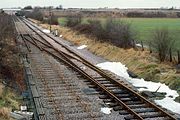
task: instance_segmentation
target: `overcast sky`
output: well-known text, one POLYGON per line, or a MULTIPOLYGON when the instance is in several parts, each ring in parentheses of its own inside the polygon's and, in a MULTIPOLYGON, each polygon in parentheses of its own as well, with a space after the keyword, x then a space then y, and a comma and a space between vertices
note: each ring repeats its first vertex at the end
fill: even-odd
POLYGON ((0 8, 19 7, 19 6, 22 7, 29 5, 36 6, 57 6, 61 4, 63 5, 63 7, 67 8, 71 7, 76 8, 97 8, 101 7, 118 8, 152 8, 167 7, 176 6, 178 9, 180 6, 180 0, 0 0, 0 8))

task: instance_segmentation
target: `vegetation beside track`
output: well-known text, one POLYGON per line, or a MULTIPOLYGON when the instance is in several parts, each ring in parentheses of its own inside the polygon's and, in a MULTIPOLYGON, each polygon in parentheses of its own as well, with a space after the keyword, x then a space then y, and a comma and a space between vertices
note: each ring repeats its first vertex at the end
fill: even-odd
MULTIPOLYGON (((180 19, 178 18, 116 18, 117 22, 119 20, 127 21, 131 24, 132 28, 136 31, 137 34, 136 39, 138 42, 142 41, 147 44, 148 44, 149 40, 151 40, 151 33, 157 28, 167 27, 172 35, 172 39, 176 40, 175 41, 175 46, 177 50, 180 46, 180 34, 179 36, 180 28, 180 19)), ((64 17, 58 19, 60 25, 65 26, 67 22, 67 19, 64 17)), ((89 18, 82 18, 82 24, 86 24, 89 18)), ((102 22, 102 25, 105 21, 105 18, 95 18, 102 22)))
POLYGON ((0 23, 1 21, 0 28, 0 73, 0 119, 2 120, 11 119, 9 116, 9 112, 13 109, 19 109, 19 107, 21 102, 19 99, 20 94, 24 88, 23 77, 23 71, 22 66, 20 63, 20 61, 18 51, 15 40, 16 39, 15 28, 14 24, 12 20, 12 17, 4 13, 2 14, 0 14, 0 23))
MULTIPOLYGON (((69 28, 55 25, 54 26, 53 24, 52 29, 58 29, 60 33, 61 34, 62 34, 64 39, 74 43, 76 45, 81 45, 85 44, 88 46, 88 50, 99 56, 101 56, 108 60, 112 61, 121 62, 126 65, 129 69, 131 71, 138 75, 139 77, 143 78, 148 81, 151 81, 164 83, 170 87, 172 89, 177 90, 180 95, 180 74, 176 73, 176 69, 173 65, 173 63, 165 62, 160 63, 158 59, 157 58, 157 54, 155 53, 150 54, 149 50, 145 49, 144 51, 131 49, 123 49, 115 46, 109 43, 98 41, 94 37, 90 37, 84 34, 80 34, 80 33, 69 28)), ((41 24, 40 22, 33 20, 41 26, 47 29, 49 28, 49 24, 41 24)), ((179 97, 175 99, 177 100, 176 101, 180 102, 180 97, 179 97)))

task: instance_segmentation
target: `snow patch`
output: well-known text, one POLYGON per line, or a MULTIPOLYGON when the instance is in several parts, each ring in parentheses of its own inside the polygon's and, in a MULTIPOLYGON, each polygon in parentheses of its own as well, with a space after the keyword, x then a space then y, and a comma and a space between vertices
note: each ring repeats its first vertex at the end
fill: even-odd
POLYGON ((50 33, 50 30, 46 29, 41 30, 45 33, 50 33))
POLYGON ((140 44, 136 44, 137 47, 142 47, 142 45, 140 44))
POLYGON ((161 100, 155 100, 155 104, 156 103, 164 107, 165 108, 170 110, 176 113, 180 114, 180 103, 178 103, 173 100, 171 99, 173 98, 167 97, 161 100))
MULTIPOLYGON (((138 43, 137 45, 136 43, 136 47, 142 47, 142 45, 138 43)), ((143 45, 144 48, 148 48, 148 46, 147 45, 143 45)))
POLYGON ((128 78, 129 76, 129 74, 127 72, 128 68, 126 66, 119 62, 105 62, 103 63, 97 64, 96 66, 100 67, 102 69, 108 70, 116 74, 125 78, 128 78))
POLYGON ((150 81, 146 81, 143 79, 129 78, 132 79, 128 81, 130 82, 135 86, 139 88, 138 90, 141 91, 148 91, 155 92, 158 88, 160 89, 156 92, 164 92, 166 93, 166 97, 172 96, 173 100, 174 99, 179 96, 178 93, 174 90, 172 90, 167 86, 166 85, 159 82, 159 83, 152 82, 150 81))
POLYGON ((82 45, 78 47, 76 48, 78 49, 83 49, 87 47, 87 45, 82 45))
POLYGON ((103 107, 105 108, 101 108, 101 112, 106 114, 110 114, 112 109, 113 108, 103 107))
POLYGON ((146 81, 143 79, 131 78, 128 73, 127 71, 128 69, 126 66, 119 62, 106 62, 102 63, 95 65, 101 68, 101 69, 108 70, 124 78, 128 81, 134 85, 134 86, 140 88, 137 90, 142 91, 149 91, 153 92, 157 90, 160 85, 158 92, 165 92, 166 94, 165 98, 161 100, 155 100, 155 102, 159 105, 176 113, 180 113, 180 103, 175 102, 174 99, 179 96, 177 92, 178 91, 172 90, 167 86, 166 85, 159 82, 159 83, 152 82, 150 81, 146 81))
POLYGON ((84 66, 79 67, 83 70, 86 70, 86 67, 84 66))

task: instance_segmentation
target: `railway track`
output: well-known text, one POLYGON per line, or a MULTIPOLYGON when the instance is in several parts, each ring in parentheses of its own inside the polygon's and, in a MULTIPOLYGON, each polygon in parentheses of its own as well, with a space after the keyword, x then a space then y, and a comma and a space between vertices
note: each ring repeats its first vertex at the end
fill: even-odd
MULTIPOLYGON (((30 21, 26 19, 22 18, 18 20, 22 22, 31 30, 31 32, 20 34, 21 37, 26 45, 27 49, 29 49, 28 43, 29 43, 35 47, 35 46, 41 51, 43 51, 47 53, 58 60, 58 61, 62 62, 64 67, 65 66, 71 68, 74 72, 78 73, 79 77, 84 78, 85 78, 84 82, 91 88, 95 89, 98 94, 99 94, 99 98, 101 99, 116 111, 119 111, 119 114, 125 116, 124 119, 127 120, 135 119, 140 120, 148 119, 149 120, 167 120, 175 120, 176 118, 165 110, 156 105, 142 96, 136 91, 134 90, 124 82, 113 77, 108 74, 102 70, 95 66, 85 59, 83 58, 72 50, 67 46, 56 39, 50 35, 45 33, 36 26, 30 21)), ((47 89, 49 96, 51 102, 52 100, 55 110, 56 108, 56 112, 58 108, 56 105, 55 100, 51 99, 51 95, 57 94, 55 93, 51 93, 52 88, 48 88, 48 84, 51 84, 46 82, 45 78, 49 77, 47 76, 43 78, 41 78, 43 85, 47 89)), ((62 117, 58 119, 63 119, 62 114, 64 113, 58 113, 58 117, 60 116, 62 117)), ((42 71, 42 67, 38 67, 39 70, 37 71, 42 71)), ((89 117, 93 117, 94 116, 90 113, 89 117)), ((41 72, 37 74, 42 77, 41 72)), ((59 84, 61 83, 57 83, 55 84, 59 84)), ((38 66, 38 64, 35 65, 38 66)), ((52 68, 55 69, 55 67, 52 68)))

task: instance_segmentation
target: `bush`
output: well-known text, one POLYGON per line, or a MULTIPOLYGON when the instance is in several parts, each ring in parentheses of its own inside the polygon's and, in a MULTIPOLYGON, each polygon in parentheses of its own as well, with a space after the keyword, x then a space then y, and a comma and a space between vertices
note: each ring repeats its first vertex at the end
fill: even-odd
POLYGON ((113 43, 119 47, 126 48, 132 47, 133 46, 132 42, 133 44, 133 40, 135 35, 131 28, 131 25, 130 24, 123 21, 118 21, 110 19, 109 18, 106 22, 105 31, 106 31, 105 33, 107 34, 107 38, 109 39, 111 43, 113 43))
POLYGON ((103 40, 107 38, 106 36, 107 36, 106 32, 101 23, 101 21, 97 20, 88 20, 88 23, 91 27, 91 34, 96 37, 97 37, 98 40, 103 40))
POLYGON ((110 19, 106 20, 106 21, 104 25, 100 24, 103 23, 99 20, 88 20, 87 23, 89 24, 79 24, 75 26, 77 27, 72 27, 76 30, 82 33, 89 34, 95 37, 99 40, 103 40, 107 42, 109 42, 119 47, 125 48, 129 48, 133 46, 133 40, 135 35, 131 28, 131 25, 128 23, 121 21, 117 21, 110 19))
POLYGON ((152 43, 153 47, 158 51, 159 55, 159 60, 162 62, 165 60, 169 52, 169 50, 173 48, 174 44, 174 40, 172 39, 171 38, 169 34, 169 32, 167 28, 163 28, 159 29, 156 29, 153 34, 152 37, 153 35, 152 43))
POLYGON ((67 17, 67 21, 66 26, 69 27, 74 27, 80 24, 81 24, 82 20, 81 16, 80 15, 78 16, 73 16, 75 17, 71 16, 67 17))
POLYGON ((46 19, 42 19, 44 20, 41 22, 50 24, 54 25, 58 25, 59 24, 58 21, 58 17, 56 15, 55 17, 53 13, 50 19, 50 17, 46 19))
POLYGON ((16 32, 14 24, 11 16, 6 14, 0 14, 0 50, 0 77, 6 80, 6 83, 9 85, 13 85, 13 86, 18 84, 18 86, 22 91, 21 87, 23 87, 19 85, 19 83, 23 83, 23 77, 22 66, 20 65, 19 56, 17 53, 18 50, 17 49, 15 41, 17 35, 15 34, 16 32))
POLYGON ((93 30, 91 25, 89 24, 80 24, 78 25, 77 25, 72 29, 76 30, 81 33, 86 34, 92 33, 92 29, 93 30))
POLYGON ((180 12, 178 12, 176 13, 178 18, 180 18, 180 12))
POLYGON ((33 9, 32 6, 28 6, 24 7, 25 10, 29 10, 33 9))
POLYGON ((53 25, 58 25, 59 24, 58 21, 58 17, 57 17, 53 15, 52 14, 51 23, 53 25))
POLYGON ((24 15, 27 17, 41 21, 43 21, 43 15, 40 9, 41 8, 34 8, 32 12, 24 12, 24 15))

